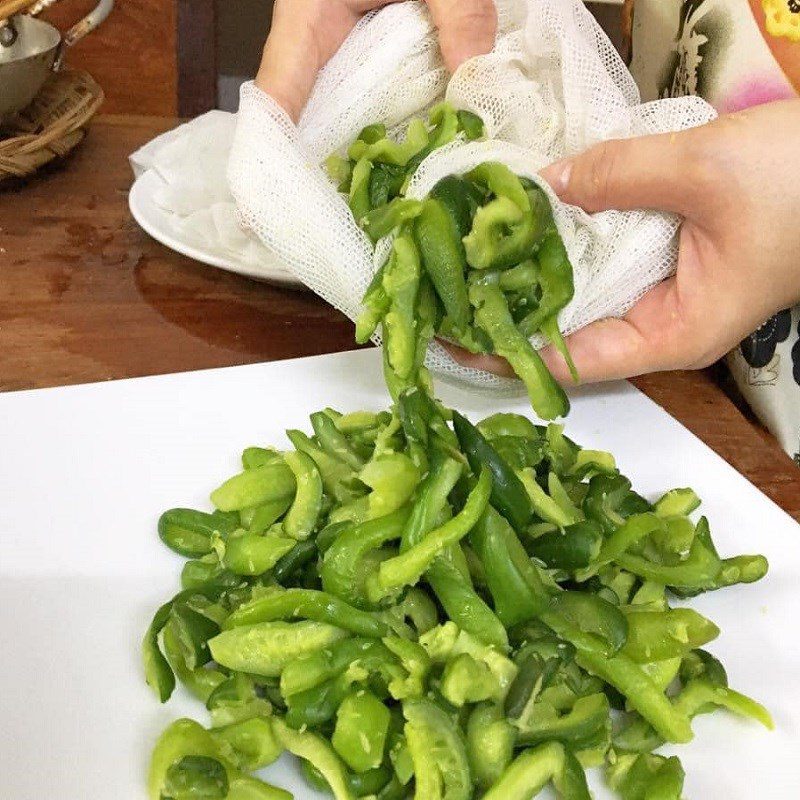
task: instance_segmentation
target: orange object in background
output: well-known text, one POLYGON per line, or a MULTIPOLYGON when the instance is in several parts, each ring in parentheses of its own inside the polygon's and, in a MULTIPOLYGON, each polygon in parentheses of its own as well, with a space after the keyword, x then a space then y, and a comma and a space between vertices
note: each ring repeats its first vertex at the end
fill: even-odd
POLYGON ((759 29, 776 61, 797 92, 800 93, 800 0, 748 0, 759 29), (775 6, 785 6, 785 13, 775 18, 775 6), (785 14, 790 14, 796 21, 791 24, 787 23, 785 14))

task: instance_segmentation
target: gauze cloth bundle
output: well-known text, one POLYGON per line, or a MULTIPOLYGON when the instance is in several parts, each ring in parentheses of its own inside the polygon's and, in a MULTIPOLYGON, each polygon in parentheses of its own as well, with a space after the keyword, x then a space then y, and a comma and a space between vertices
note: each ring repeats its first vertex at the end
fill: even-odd
POLYGON ((166 214, 175 235, 185 242, 226 260, 231 260, 247 266, 253 273, 267 264, 275 265, 275 258, 255 235, 242 226, 228 184, 226 174, 230 150, 236 127, 236 115, 220 111, 212 111, 157 137, 132 154, 129 160, 136 178, 151 169, 161 178, 151 200, 166 214))
MULTIPOLYGON (((387 251, 384 241, 374 248, 356 224, 345 201, 319 165, 334 151, 342 153, 365 125, 378 121, 400 134, 410 118, 443 99, 480 115, 486 124, 487 140, 475 143, 457 141, 424 159, 406 193, 420 199, 445 175, 463 172, 484 161, 498 160, 536 181, 540 168, 604 140, 680 130, 710 121, 714 110, 700 98, 667 99, 642 105, 636 85, 610 41, 580 0, 497 0, 499 27, 494 51, 464 63, 449 80, 440 57, 435 30, 423 2, 394 3, 364 17, 318 78, 313 93, 297 127, 273 99, 250 83, 244 86, 228 173, 230 187, 244 223, 300 280, 354 320, 365 289, 387 251)), ((675 268, 677 217, 650 211, 608 212, 591 215, 560 202, 547 186, 543 186, 553 206, 555 220, 574 268, 575 297, 558 318, 565 335, 601 318, 622 315, 651 287, 668 276, 675 268)), ((457 365, 440 345, 433 344, 426 363, 438 373, 492 389, 511 389, 511 382, 457 365)))

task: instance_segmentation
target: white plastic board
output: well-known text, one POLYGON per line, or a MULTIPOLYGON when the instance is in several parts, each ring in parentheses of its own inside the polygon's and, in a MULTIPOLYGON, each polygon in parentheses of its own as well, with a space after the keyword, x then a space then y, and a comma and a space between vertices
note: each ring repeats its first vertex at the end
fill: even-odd
MULTIPOLYGON (((283 429, 308 426, 308 413, 329 406, 345 410, 384 408, 388 403, 376 350, 332 356, 82 386, 0 395, 0 631, 0 797, 10 800, 145 800, 144 777, 150 750, 159 732, 173 719, 188 714, 207 724, 205 709, 181 695, 161 707, 142 679, 138 646, 154 609, 176 590, 181 561, 159 543, 155 524, 162 510, 175 506, 207 507, 207 493, 237 469, 242 448, 254 444, 288 445, 283 429)), ((696 741, 679 750, 687 772, 686 797, 694 800, 797 799, 800 790, 800 527, 664 411, 626 383, 574 393, 567 433, 582 445, 611 450, 640 493, 653 497, 669 487, 691 485, 700 493, 722 555, 762 551, 771 561, 771 573, 762 583, 697 598, 692 605, 721 625, 722 635, 710 648, 727 666, 732 685, 766 703, 778 724, 775 733, 720 713, 695 720, 696 741)), ((526 400, 495 399, 439 384, 440 398, 476 419, 498 409, 528 413, 526 400)), ((274 782, 295 790, 297 798, 311 798, 288 758, 266 771, 274 782)), ((596 799, 610 797, 598 775, 592 777, 596 799)))

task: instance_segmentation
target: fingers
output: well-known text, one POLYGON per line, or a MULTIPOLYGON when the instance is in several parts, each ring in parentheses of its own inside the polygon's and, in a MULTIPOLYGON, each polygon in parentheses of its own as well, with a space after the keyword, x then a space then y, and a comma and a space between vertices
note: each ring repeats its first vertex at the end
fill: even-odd
MULTIPOLYGON (((688 366, 691 339, 682 337, 683 327, 677 288, 677 281, 673 278, 658 285, 647 294, 621 319, 609 319, 597 321, 567 338, 567 343, 583 383, 591 383, 624 378, 646 373, 688 366)), ((569 377, 563 359, 549 351, 542 354, 545 361, 555 369, 559 380, 569 377)))
MULTIPOLYGON (((717 342, 714 326, 708 324, 708 313, 705 324, 695 318, 692 311, 681 298, 677 278, 672 278, 651 289, 622 319, 604 319, 591 324, 568 337, 566 342, 580 376, 581 383, 593 383, 630 377, 651 372, 700 367, 710 364, 726 351, 725 343, 717 342)), ((546 364, 558 381, 566 385, 571 381, 566 363, 551 346, 540 352, 546 364)))
POLYGON ((312 91, 319 72, 340 47, 363 14, 402 0, 284 0, 275 3, 271 31, 264 48, 261 64, 255 83, 258 87, 272 96, 287 112, 294 122, 298 121, 312 91))
POLYGON ((320 19, 318 10, 313 3, 303 2, 293 9, 285 2, 276 2, 274 6, 271 29, 263 50, 262 59, 255 81, 256 86, 271 96, 288 114, 294 122, 298 121, 313 88, 323 58, 317 33, 320 19))
POLYGON ((255 80, 256 86, 269 95, 285 110, 293 122, 297 123, 313 88, 317 73, 315 64, 297 57, 302 50, 290 45, 288 40, 270 39, 265 47, 260 68, 255 80))
POLYGON ((366 13, 383 7, 387 5, 403 2, 405 0, 357 0, 352 6, 360 13, 366 13))
MULTIPOLYGON (((604 319, 591 324, 567 338, 566 342, 580 377, 580 383, 594 383, 631 377, 639 374, 671 368, 664 354, 659 349, 646 329, 642 330, 629 318, 617 319, 604 319)), ((473 354, 442 340, 443 345, 456 362, 462 366, 487 372, 503 377, 514 378, 515 374, 508 363, 503 359, 493 355, 473 354)), ((550 345, 538 352, 556 380, 564 386, 574 385, 568 366, 559 353, 550 345)))
MULTIPOLYGON (((314 86, 318 72, 336 51, 363 14, 402 0, 304 0, 283 1, 275 3, 272 30, 265 46, 260 68, 255 82, 257 86, 272 96, 287 112, 293 121, 297 122, 314 86)), ((490 51, 494 44, 497 22, 494 0, 426 0, 439 33, 440 45, 445 64, 451 72, 470 57, 490 51)))
MULTIPOLYGON (((593 383, 630 377, 635 375, 669 368, 664 354, 657 345, 645 321, 645 328, 637 327, 635 311, 633 322, 630 318, 601 320, 587 326, 566 339, 566 343, 578 371, 581 383, 593 383)), ((446 342, 440 342, 460 366, 484 371, 503 377, 515 378, 514 372, 504 359, 492 355, 474 354, 446 342)), ((574 385, 568 366, 559 353, 550 345, 538 351, 556 380, 564 386, 574 385)))
POLYGON ((472 57, 490 52, 494 45, 497 27, 497 14, 493 0, 426 0, 434 22, 439 32, 439 40, 443 58, 448 71, 452 73, 465 61, 472 57))
POLYGON ((507 378, 514 378, 515 374, 506 360, 497 356, 482 354, 474 354, 443 339, 438 339, 439 343, 446 349, 456 363, 464 367, 483 371, 507 378))
POLYGON ((696 129, 678 133, 649 136, 624 140, 612 140, 601 143, 574 158, 558 162, 544 169, 541 174, 564 202, 578 206, 591 213, 612 209, 625 210, 644 208, 687 214, 695 203, 700 180, 694 146, 698 135, 696 129))
MULTIPOLYGON (((567 338, 566 342, 580 376, 580 383, 593 383, 630 377, 650 372, 684 368, 696 368, 710 364, 727 350, 726 342, 716 343, 713 326, 702 326, 682 307, 677 280, 673 278, 658 285, 647 294, 621 319, 604 319, 591 324, 567 338)), ((514 377, 514 373, 504 360, 494 356, 472 354, 447 342, 442 342, 455 361, 463 366, 483 370, 504 377, 514 377)), ((566 387, 573 384, 566 362, 552 346, 541 349, 540 354, 555 378, 566 387)))
MULTIPOLYGON (((662 368, 654 364, 656 359, 645 338, 628 319, 605 319, 593 323, 567 338, 566 342, 579 374, 581 383, 593 383, 630 377, 645 372, 656 371, 662 368)), ((540 354, 553 375, 559 383, 568 386, 572 383, 568 368, 565 362, 551 345, 541 350, 540 354)))

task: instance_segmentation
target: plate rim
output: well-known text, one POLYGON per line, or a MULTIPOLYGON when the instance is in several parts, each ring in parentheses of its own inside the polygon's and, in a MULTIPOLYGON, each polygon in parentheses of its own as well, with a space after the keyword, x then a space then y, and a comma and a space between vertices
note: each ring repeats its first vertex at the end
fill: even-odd
POLYGON ((291 287, 306 288, 300 281, 286 270, 275 268, 267 273, 230 258, 226 258, 182 239, 173 231, 168 229, 167 215, 153 200, 152 196, 156 188, 167 183, 154 169, 150 168, 136 177, 128 194, 128 207, 135 222, 152 238, 171 250, 208 266, 264 282, 270 282, 291 287), (155 223, 161 219, 164 223, 163 227, 155 223))

